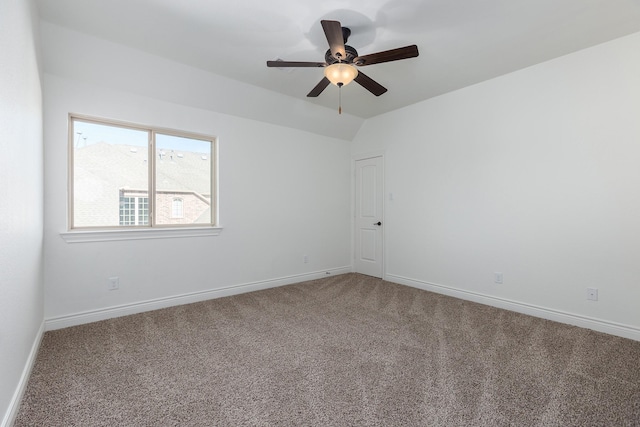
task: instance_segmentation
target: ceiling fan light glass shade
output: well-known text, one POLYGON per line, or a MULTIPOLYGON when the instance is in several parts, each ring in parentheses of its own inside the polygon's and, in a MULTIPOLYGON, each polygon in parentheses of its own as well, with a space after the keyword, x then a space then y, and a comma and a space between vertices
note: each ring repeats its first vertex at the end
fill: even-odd
POLYGON ((335 63, 324 68, 324 73, 328 80, 335 85, 346 85, 350 83, 358 74, 358 70, 353 65, 344 63, 335 63))

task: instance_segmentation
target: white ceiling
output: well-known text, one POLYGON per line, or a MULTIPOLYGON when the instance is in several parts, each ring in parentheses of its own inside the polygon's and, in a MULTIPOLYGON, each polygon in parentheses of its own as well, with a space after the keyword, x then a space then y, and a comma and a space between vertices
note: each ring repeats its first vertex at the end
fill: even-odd
POLYGON ((334 109, 338 106, 338 89, 331 85, 317 98, 306 98, 306 94, 323 78, 322 68, 279 69, 266 67, 266 60, 323 61, 328 45, 320 24, 321 19, 337 20, 353 31, 348 43, 362 55, 412 44, 418 45, 420 57, 361 68, 369 76, 388 88, 388 92, 377 98, 355 83, 342 89, 343 109, 351 115, 367 118, 619 37, 640 31, 640 0, 324 0, 246 0, 224 1, 200 0, 36 0, 43 20, 254 85, 334 109))

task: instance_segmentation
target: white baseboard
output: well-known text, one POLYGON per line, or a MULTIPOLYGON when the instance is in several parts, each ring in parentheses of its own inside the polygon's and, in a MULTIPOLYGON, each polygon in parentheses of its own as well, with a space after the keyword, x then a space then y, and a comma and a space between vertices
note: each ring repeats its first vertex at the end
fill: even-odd
POLYGON ((13 425, 17 416, 24 393, 29 380, 32 369, 35 363, 39 348, 41 343, 45 328, 44 322, 42 322, 33 342, 32 347, 24 367, 17 386, 7 411, 0 425, 3 427, 9 427, 13 425))
POLYGON ((454 297, 500 308, 549 320, 585 328, 638 341, 640 341, 640 328, 603 320, 533 305, 472 292, 437 284, 417 280, 395 275, 387 274, 384 280, 454 297))
POLYGON ((230 286, 204 291, 178 295, 128 304, 45 319, 45 331, 53 330, 134 314, 168 307, 192 303, 249 292, 317 279, 352 272, 352 266, 343 267, 296 275, 230 286))

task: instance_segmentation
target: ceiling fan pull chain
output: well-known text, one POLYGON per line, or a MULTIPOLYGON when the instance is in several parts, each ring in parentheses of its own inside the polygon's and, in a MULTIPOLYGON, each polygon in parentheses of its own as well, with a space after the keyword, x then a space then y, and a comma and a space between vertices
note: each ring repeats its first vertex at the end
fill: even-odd
POLYGON ((339 83, 341 84, 338 84, 339 90, 339 114, 343 113, 342 112, 341 99, 341 91, 343 84, 339 83))

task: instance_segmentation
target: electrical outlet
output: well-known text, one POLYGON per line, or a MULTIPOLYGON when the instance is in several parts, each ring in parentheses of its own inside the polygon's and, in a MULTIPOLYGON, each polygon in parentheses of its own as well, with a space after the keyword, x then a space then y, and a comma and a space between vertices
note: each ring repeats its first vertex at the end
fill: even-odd
POLYGON ((503 273, 501 272, 495 272, 494 275, 494 283, 499 284, 503 284, 503 273))
POLYGON ((119 277, 115 276, 116 277, 111 277, 107 279, 107 284, 108 290, 115 290, 119 289, 119 277))
POLYGON ((587 300, 596 301, 598 300, 598 289, 596 288, 587 288, 587 300))
POLYGON ((309 260, 308 255, 304 255, 303 257, 303 261, 305 264, 309 262, 309 260))

